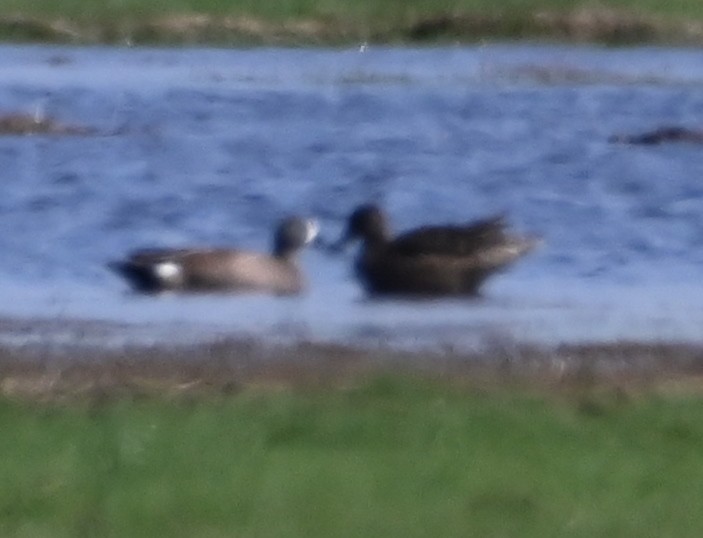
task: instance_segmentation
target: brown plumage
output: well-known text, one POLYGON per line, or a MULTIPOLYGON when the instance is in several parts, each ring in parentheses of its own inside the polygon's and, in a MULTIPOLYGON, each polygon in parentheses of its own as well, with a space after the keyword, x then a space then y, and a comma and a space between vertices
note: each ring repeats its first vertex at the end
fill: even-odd
POLYGON ((131 252, 125 260, 110 263, 109 267, 128 281, 135 290, 150 293, 164 291, 206 291, 261 292, 276 294, 298 294, 305 288, 305 280, 296 262, 296 254, 316 237, 319 227, 315 220, 292 217, 281 221, 274 236, 274 245, 271 254, 244 251, 235 249, 218 248, 144 249, 131 252))
POLYGON ((506 230, 506 222, 502 216, 488 218, 463 225, 425 226, 402 234, 393 239, 384 213, 376 205, 371 204, 358 207, 349 218, 347 229, 339 244, 342 245, 354 239, 360 239, 363 243, 355 265, 356 274, 368 292, 376 294, 433 295, 476 295, 487 278, 506 267, 531 250, 539 243, 538 239, 508 234, 506 230))

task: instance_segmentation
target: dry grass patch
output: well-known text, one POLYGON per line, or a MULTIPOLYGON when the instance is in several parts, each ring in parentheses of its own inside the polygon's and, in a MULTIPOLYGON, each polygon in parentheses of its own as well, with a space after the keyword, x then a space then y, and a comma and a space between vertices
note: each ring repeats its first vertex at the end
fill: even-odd
POLYGON ((490 348, 472 351, 455 350, 412 352, 385 348, 371 349, 329 344, 309 343, 270 345, 260 341, 227 340, 189 346, 154 345, 111 350, 77 346, 71 349, 56 349, 31 346, 23 349, 7 347, 0 349, 0 393, 9 397, 42 400, 71 399, 78 397, 110 398, 125 395, 182 395, 233 394, 250 387, 264 387, 268 389, 329 388, 347 388, 379 376, 392 375, 416 377, 451 385, 484 389, 518 387, 567 393, 601 387, 629 392, 660 387, 698 387, 703 371, 703 348, 684 344, 624 343, 562 346, 549 348, 505 342, 492 344, 490 348))

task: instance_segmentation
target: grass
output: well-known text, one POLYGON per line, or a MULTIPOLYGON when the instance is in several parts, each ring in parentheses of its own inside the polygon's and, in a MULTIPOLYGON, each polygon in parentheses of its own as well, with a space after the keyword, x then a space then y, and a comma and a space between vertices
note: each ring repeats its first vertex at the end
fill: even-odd
POLYGON ((508 0, 498 3, 492 0, 388 0, 384 2, 373 0, 358 0, 354 2, 339 0, 282 0, 275 2, 258 2, 251 0, 98 0, 87 2, 83 0, 3 0, 3 12, 23 12, 35 15, 47 14, 71 17, 86 17, 107 14, 122 16, 151 15, 180 12, 243 15, 279 20, 301 17, 313 17, 329 15, 365 19, 379 16, 386 20, 408 20, 417 15, 456 12, 479 12, 518 16, 525 13, 545 10, 568 11, 579 8, 605 7, 636 12, 672 16, 703 18, 703 5, 695 0, 673 0, 667 3, 656 0, 602 0, 597 2, 578 0, 508 0))
POLYGON ((484 537, 701 536, 703 516, 696 508, 703 500, 703 467, 699 464, 703 437, 703 396, 692 392, 663 396, 650 392, 629 395, 607 388, 572 391, 568 395, 522 390, 463 388, 411 376, 379 375, 345 388, 246 388, 235 394, 181 397, 82 398, 62 403, 42 403, 2 398, 0 404, 0 533, 3 537, 78 536, 287 536, 484 537))
POLYGON ((338 0, 282 0, 275 2, 257 2, 249 0, 62 0, 4 0, 0 9, 0 37, 7 39, 91 42, 179 42, 293 44, 356 42, 363 40, 382 42, 440 41, 445 40, 471 42, 488 37, 547 37, 570 40, 631 41, 663 40, 697 42, 703 41, 701 24, 691 25, 691 21, 703 21, 703 4, 695 0, 673 0, 669 2, 654 0, 528 0, 506 0, 502 2, 491 0, 357 0, 353 2, 338 0))

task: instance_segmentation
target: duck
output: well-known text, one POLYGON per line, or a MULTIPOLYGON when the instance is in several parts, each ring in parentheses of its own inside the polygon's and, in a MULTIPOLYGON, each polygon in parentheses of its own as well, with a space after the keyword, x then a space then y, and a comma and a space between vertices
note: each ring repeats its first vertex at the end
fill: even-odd
POLYGON ((651 131, 633 135, 627 135, 621 134, 612 136, 609 140, 612 143, 642 145, 656 145, 668 142, 680 142, 703 143, 703 131, 699 130, 691 129, 685 127, 673 125, 674 126, 663 126, 651 131))
POLYGON ((300 250, 314 241, 319 234, 319 223, 314 219, 294 216, 282 219, 274 232, 272 253, 253 252, 232 248, 151 248, 132 251, 124 259, 108 263, 108 268, 126 280, 136 292, 153 293, 170 291, 185 292, 258 292, 276 295, 296 295, 306 290, 306 281, 296 259, 300 250))
POLYGON ((341 238, 330 246, 338 252, 351 242, 360 240, 362 245, 354 265, 356 275, 368 293, 375 295, 454 296, 478 296, 483 283, 492 275, 507 268, 514 262, 528 253, 541 243, 541 238, 516 235, 508 233, 505 215, 496 215, 465 224, 424 226, 403 233, 393 238, 385 212, 375 203, 360 205, 350 215, 341 238))

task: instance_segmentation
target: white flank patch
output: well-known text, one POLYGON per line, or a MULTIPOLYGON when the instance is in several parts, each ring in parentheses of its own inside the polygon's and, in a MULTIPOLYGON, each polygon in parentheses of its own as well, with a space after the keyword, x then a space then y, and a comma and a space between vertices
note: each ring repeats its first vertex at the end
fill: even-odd
POLYGON ((157 263, 154 267, 154 271, 157 276, 161 279, 165 281, 169 281, 173 280, 181 275, 182 270, 180 265, 174 262, 168 261, 170 262, 165 262, 157 263))

